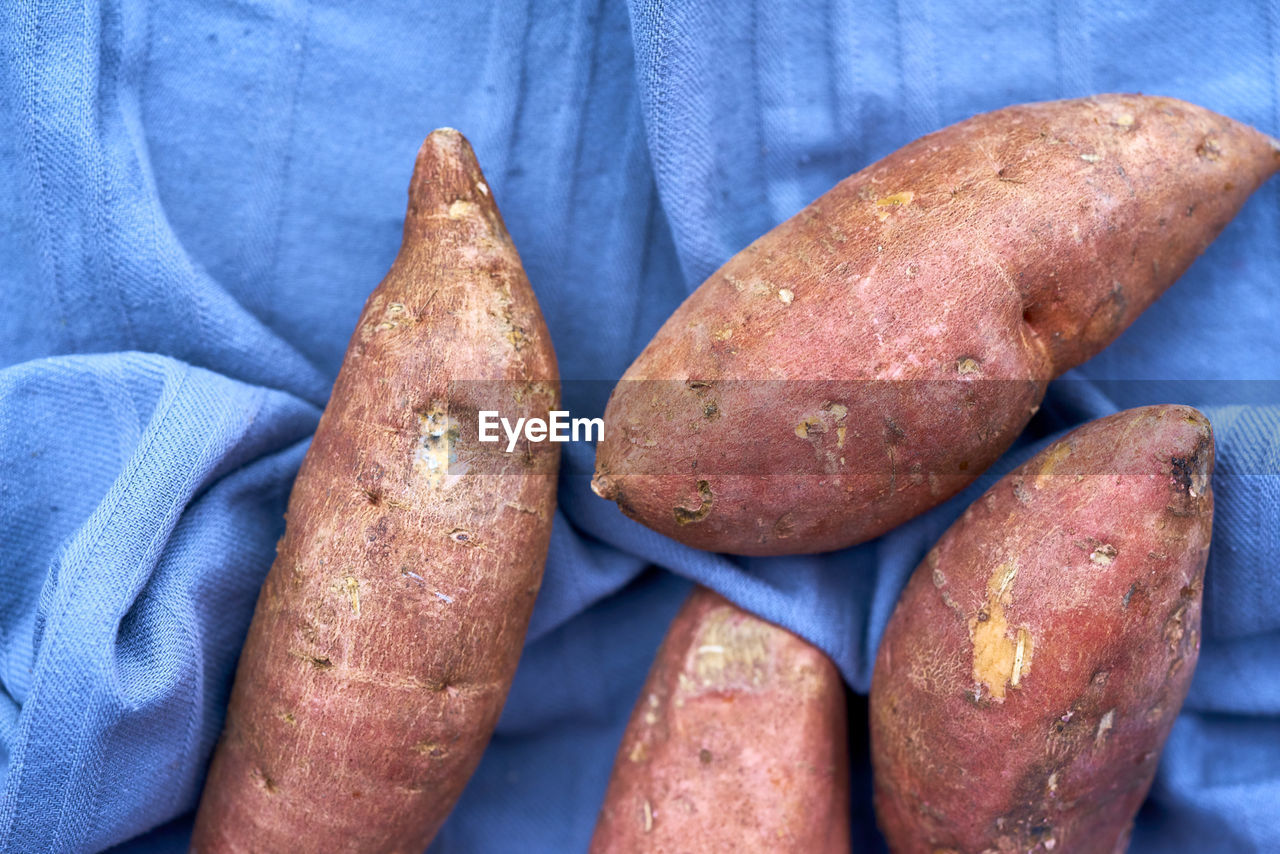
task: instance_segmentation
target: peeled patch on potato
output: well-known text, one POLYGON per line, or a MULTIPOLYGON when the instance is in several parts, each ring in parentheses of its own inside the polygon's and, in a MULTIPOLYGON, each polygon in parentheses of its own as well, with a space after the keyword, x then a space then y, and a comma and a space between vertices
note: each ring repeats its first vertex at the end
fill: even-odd
POLYGON ((843 684, 832 662, 819 650, 789 632, 749 614, 709 590, 697 588, 674 619, 628 724, 590 848, 592 854, 678 851, 693 854, 732 851, 756 851, 845 854, 850 847, 848 765, 843 684))
POLYGON ((425 849, 463 790, 492 734, 512 680, 542 576, 554 510, 559 444, 527 443, 515 454, 470 440, 480 408, 542 419, 558 406, 559 384, 555 356, 535 297, 469 143, 457 131, 444 128, 429 135, 417 155, 401 250, 387 276, 367 300, 328 403, 290 495, 286 532, 262 589, 236 673, 225 730, 216 750, 197 815, 191 847, 198 852, 418 852, 425 849))
POLYGON ((1049 380, 1102 350, 1185 270, 1280 163, 1276 140, 1230 119, 1173 98, 1103 94, 1085 99, 1020 105, 980 115, 918 140, 849 178, 733 257, 680 306, 619 381, 607 407, 593 488, 643 524, 693 547, 738 554, 788 554, 828 551, 871 539, 955 494, 1006 450, 1037 409, 1049 380))
POLYGON ((999 481, 952 526, 913 573, 880 642, 871 688, 870 717, 877 815, 891 849, 899 854, 953 852, 1124 852, 1133 818, 1152 783, 1160 752, 1189 686, 1199 650, 1203 576, 1211 536, 1213 443, 1209 422, 1198 411, 1181 405, 1132 409, 1088 424, 1069 434, 999 481))

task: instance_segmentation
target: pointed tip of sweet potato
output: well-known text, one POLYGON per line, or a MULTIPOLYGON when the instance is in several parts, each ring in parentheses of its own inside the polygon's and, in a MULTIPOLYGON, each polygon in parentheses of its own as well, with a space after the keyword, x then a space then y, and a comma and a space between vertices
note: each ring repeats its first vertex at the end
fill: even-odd
POLYGON ((427 217, 442 217, 453 220, 471 218, 477 214, 501 222, 492 194, 472 147, 466 137, 456 129, 446 127, 435 130, 426 137, 418 152, 410 185, 408 219, 412 221, 427 217))
POLYGON ((473 150, 467 138, 459 131, 450 127, 443 127, 430 132, 419 149, 415 166, 415 175, 424 168, 432 172, 438 171, 440 164, 447 164, 475 174, 476 177, 480 177, 480 169, 473 150))
POLYGON ((1026 464, 1024 468, 1037 474, 1086 475, 1111 474, 1136 475, 1170 475, 1195 498, 1206 492, 1214 464, 1214 447, 1212 427, 1206 416, 1195 408, 1184 405, 1153 405, 1122 411, 1082 426, 1026 464))
POLYGON ((607 500, 616 500, 619 490, 616 482, 598 469, 591 481, 590 485, 593 492, 598 496, 607 500))

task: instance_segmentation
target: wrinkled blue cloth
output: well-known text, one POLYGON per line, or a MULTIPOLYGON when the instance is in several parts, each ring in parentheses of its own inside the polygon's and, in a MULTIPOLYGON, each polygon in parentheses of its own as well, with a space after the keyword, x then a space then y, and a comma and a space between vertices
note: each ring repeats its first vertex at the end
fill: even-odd
MULTIPOLYGON (((431 128, 454 125, 471 138, 546 314, 566 379, 615 380, 679 301, 731 254, 853 171, 931 129, 1010 103, 1124 89, 1188 98, 1274 134, 1280 132, 1280 17, 1273 3, 1158 2, 1113 4, 815 0, 568 2, 185 0, 27 1, 0 9, 0 851, 182 851, 258 586, 272 559, 287 494, 363 301, 395 256, 413 153, 431 128)), ((931 543, 993 478, 1065 428, 1133 404, 1160 401, 1203 405, 1218 431, 1217 526, 1208 574, 1201 664, 1134 836, 1135 853, 1278 851, 1280 835, 1280 409, 1269 381, 1280 380, 1280 181, 1265 186, 1189 273, 1108 350, 1052 387, 1045 405, 1013 452, 964 495, 867 545, 826 556, 743 560, 690 551, 631 522, 588 490, 592 448, 569 446, 545 580, 518 675, 490 750, 432 851, 584 851, 626 717, 666 626, 694 579, 813 640, 831 655, 854 691, 866 694, 875 647, 902 583, 931 543)), ((864 699, 851 707, 856 850, 882 850, 870 810, 864 699)), ((600 385, 566 385, 575 415, 601 406, 600 385)))

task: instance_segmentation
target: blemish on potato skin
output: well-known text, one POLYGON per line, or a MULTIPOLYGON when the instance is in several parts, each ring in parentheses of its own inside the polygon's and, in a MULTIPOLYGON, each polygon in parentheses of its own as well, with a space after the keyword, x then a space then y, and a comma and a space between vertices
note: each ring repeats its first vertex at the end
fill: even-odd
POLYGON ((875 200, 876 215, 882 221, 886 220, 894 212, 911 204, 915 196, 914 191, 904 191, 875 200))
POLYGON ((1140 583, 1135 581, 1130 586, 1122 598, 1122 604, 1123 608, 1128 609, 1134 597, 1139 591, 1141 587, 1140 583))
POLYGON ((420 742, 412 746, 413 751, 424 756, 435 759, 442 758, 447 755, 447 750, 443 745, 433 742, 420 742))
POLYGON ((344 579, 344 587, 349 598, 350 606, 352 612, 355 617, 360 617, 359 580, 353 576, 346 576, 344 579))
POLYGON ((1017 631, 1015 650, 1010 683, 1011 687, 1019 687, 1022 675, 1029 666, 1031 643, 1031 636, 1025 627, 1020 627, 1017 631))
POLYGON ((1115 716, 1115 709, 1113 708, 1105 712, 1100 719, 1097 728, 1094 742, 1095 748, 1101 749, 1113 727, 1115 716))
POLYGON ((1003 166, 996 170, 996 177, 998 181, 1013 184, 1021 184, 1026 183, 1024 179, 1016 177, 1011 167, 1007 166, 1003 166))
POLYGON ((1111 565, 1118 554, 1116 547, 1110 544, 1104 543, 1095 548, 1091 553, 1089 559, 1093 564, 1105 567, 1111 565))
POLYGON ((705 519, 712 509, 714 498, 709 482, 705 480, 698 480, 696 486, 699 497, 699 507, 691 509, 683 506, 677 506, 673 508, 673 513, 676 523, 682 526, 699 522, 705 519))
POLYGON ((455 528, 447 535, 449 540, 461 546, 468 547, 473 547, 478 543, 472 533, 462 528, 455 528))
POLYGON ((1047 479, 1053 475, 1057 467, 1064 461, 1071 456, 1072 450, 1070 443, 1063 441, 1055 444, 1044 454, 1044 461, 1035 479, 1034 488, 1041 491, 1047 483, 1047 479))
POLYGON ((1217 140, 1211 135, 1206 135, 1196 149, 1196 153, 1199 158, 1210 161, 1218 161, 1221 157, 1222 151, 1217 140))
POLYGON ((1018 572, 1017 563, 1009 562, 996 567, 988 581, 986 602, 969 621, 970 640, 973 646, 973 678, 976 683, 975 695, 980 696, 984 687, 986 695, 996 702, 1004 702, 1007 686, 1020 687, 1022 680, 1030 671, 1033 651, 1033 639, 1028 628, 1024 626, 1014 629, 1009 625, 1006 610, 1013 602, 1011 589, 1018 572))
POLYGON ((452 202, 448 208, 447 215, 448 219, 462 219, 479 215, 480 210, 478 205, 470 200, 459 198, 452 202))
POLYGON ((803 439, 808 439, 812 433, 822 433, 826 431, 826 425, 819 416, 812 415, 804 418, 795 427, 794 432, 797 437, 803 439))
POLYGON ((1166 642, 1170 651, 1175 651, 1185 632, 1185 627, 1183 618, 1187 609, 1186 601, 1178 605, 1166 620, 1163 629, 1163 638, 1166 642))
POLYGON ((326 656, 315 656, 298 653, 291 653, 292 655, 305 661, 311 665, 315 670, 322 671, 326 671, 333 668, 334 664, 330 657, 326 656))
POLYGON ((451 485, 457 481, 458 476, 449 474, 450 465, 454 462, 455 446, 460 434, 460 428, 448 414, 448 403, 443 400, 433 400, 424 406, 417 408, 414 415, 418 423, 418 440, 411 463, 414 476, 434 489, 451 485))
POLYGON ((1196 446, 1192 454, 1185 456, 1174 456, 1170 458, 1171 470, 1175 483, 1193 499, 1198 499, 1206 492, 1209 478, 1207 449, 1209 445, 1208 439, 1202 439, 1196 446))
MULTIPOLYGON (((832 417, 836 423, 836 449, 843 449, 846 441, 848 429, 844 423, 848 414, 848 407, 841 403, 826 401, 821 408, 822 412, 832 417)), ((818 416, 809 416, 796 429, 797 436, 801 438, 808 438, 811 431, 826 432, 827 424, 818 416)))
POLYGON ((681 685, 681 694, 754 689, 764 685, 771 667, 770 645, 771 627, 754 620, 737 621, 733 609, 726 607, 709 613, 704 619, 693 644, 691 660, 686 666, 681 685))
POLYGON ((274 795, 279 791, 279 787, 276 781, 265 772, 260 769, 254 768, 250 773, 255 784, 269 795, 274 795))

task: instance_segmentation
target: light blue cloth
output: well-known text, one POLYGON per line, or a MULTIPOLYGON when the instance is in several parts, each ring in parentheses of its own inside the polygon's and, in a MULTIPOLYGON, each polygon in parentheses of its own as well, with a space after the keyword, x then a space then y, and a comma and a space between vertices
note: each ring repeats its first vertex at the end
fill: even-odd
MULTIPOLYGON (((0 9, 0 764, 0 851, 182 851, 258 585, 271 560, 289 487, 363 301, 396 252, 413 153, 432 127, 455 125, 472 139, 546 313, 566 379, 567 403, 588 415, 671 310, 718 264, 846 175, 926 131, 1008 103, 1123 89, 1162 93, 1198 102, 1275 134, 1280 131, 1280 16, 1272 3, 1043 3, 799 0, 538 3, 137 0, 76 4, 27 0, 0 9)), ((1202 663, 1134 836, 1136 853, 1277 851, 1280 816, 1280 412, 1273 385, 1226 382, 1280 379, 1280 181, 1259 192, 1202 261, 1111 348, 1055 387, 1004 471, 1052 434, 1115 409, 1152 400, 1205 405, 1219 442, 1217 531, 1208 575, 1202 663)), ((694 578, 813 640, 832 655, 855 692, 866 693, 875 646, 904 580, 934 539, 997 472, 944 506, 863 547, 818 557, 742 560, 692 552, 633 524, 588 491, 592 448, 569 448, 547 573, 519 674, 490 750, 432 851, 583 851, 625 721, 666 624, 694 578)), ((870 812, 864 700, 853 698, 854 837, 859 850, 881 850, 870 812)))

